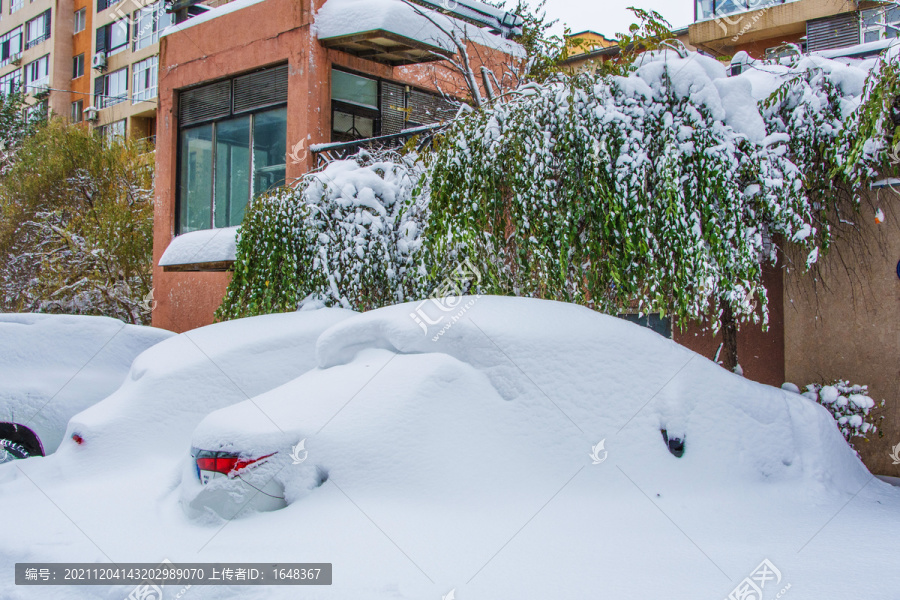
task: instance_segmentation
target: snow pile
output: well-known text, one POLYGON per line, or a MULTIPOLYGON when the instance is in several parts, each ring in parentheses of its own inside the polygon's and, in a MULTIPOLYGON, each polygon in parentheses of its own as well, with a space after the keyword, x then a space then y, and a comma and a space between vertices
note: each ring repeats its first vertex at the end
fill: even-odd
POLYGON ((317 37, 321 40, 380 30, 389 32, 455 53, 457 48, 450 35, 457 35, 483 46, 495 49, 517 57, 524 57, 524 51, 520 44, 493 34, 486 30, 420 6, 413 6, 401 0, 328 0, 316 14, 315 25, 317 37))
POLYGON ((159 266, 171 266, 228 261, 234 261, 236 252, 236 240, 238 227, 228 227, 190 232, 176 236, 166 249, 159 262, 159 266))
POLYGON ((27 426, 38 435, 46 455, 54 452, 61 442, 68 421, 72 416, 99 401, 112 392, 123 382, 135 357, 150 347, 174 335, 166 330, 125 324, 119 320, 103 317, 34 314, 0 314, 0 421, 27 426))
MULTIPOLYGON (((98 428, 81 447, 67 445, 53 457, 0 466, 0 513, 12 514, 0 543, 0 569, 31 560, 218 562, 232 560, 264 562, 322 561, 334 564, 334 586, 303 589, 307 597, 385 600, 456 597, 473 599, 586 598, 602 589, 612 597, 725 597, 766 557, 804 597, 855 597, 863 580, 869 597, 889 597, 900 583, 889 549, 900 534, 900 492, 872 478, 843 440, 826 410, 805 398, 744 380, 648 330, 577 306, 525 299, 482 297, 436 343, 409 315, 422 309, 441 328, 439 308, 409 303, 343 319, 318 337, 316 368, 265 393, 279 378, 262 375, 270 348, 262 335, 240 350, 232 337, 265 329, 274 346, 282 343, 278 333, 297 313, 213 326, 200 345, 210 353, 228 342, 230 355, 210 354, 252 398, 204 418, 192 440, 250 451, 279 449, 288 507, 214 523, 186 518, 178 499, 191 474, 187 428, 201 413, 241 396, 210 381, 226 379, 185 363, 196 359, 171 339, 138 359, 131 382, 98 407, 117 408, 119 439, 102 442, 98 428), (685 441, 683 457, 677 459, 665 445, 660 430, 685 441), (176 363, 195 370, 194 378, 164 384, 176 363), (303 438, 308 455, 298 465, 286 455, 303 438)), ((0 586, 3 598, 125 598, 131 586, 17 588, 8 581, 0 586)), ((295 587, 192 587, 197 598, 294 598, 295 587)))

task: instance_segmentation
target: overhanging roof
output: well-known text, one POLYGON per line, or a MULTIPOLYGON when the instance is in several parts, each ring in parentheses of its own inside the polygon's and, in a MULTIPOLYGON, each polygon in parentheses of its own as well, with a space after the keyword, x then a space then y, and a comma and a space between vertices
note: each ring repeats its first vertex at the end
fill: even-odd
POLYGON ((340 50, 359 57, 394 66, 413 64, 441 60, 445 57, 450 57, 453 53, 439 46, 430 44, 388 31, 378 29, 352 34, 319 39, 323 46, 340 50))

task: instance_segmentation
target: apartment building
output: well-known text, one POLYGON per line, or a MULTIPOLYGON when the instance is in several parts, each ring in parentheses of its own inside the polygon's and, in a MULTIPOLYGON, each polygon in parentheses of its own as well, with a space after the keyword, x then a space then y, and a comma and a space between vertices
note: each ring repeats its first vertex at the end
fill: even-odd
POLYGON ((742 50, 754 58, 772 57, 784 52, 784 44, 793 44, 808 52, 825 52, 852 49, 840 54, 851 57, 862 57, 876 54, 900 34, 900 9, 892 3, 868 1, 838 0, 695 0, 695 23, 689 27, 689 41, 697 48, 714 56, 731 56, 742 50))
POLYGON ((17 88, 25 91, 30 110, 64 117, 75 123, 86 122, 110 135, 132 135, 143 138, 155 136, 159 35, 172 20, 163 0, 28 0, 9 0, 0 6, 0 93, 8 93, 17 88))
POLYGON ((69 90, 72 77, 72 47, 75 24, 72 0, 33 0, 8 0, 0 5, 0 93, 5 94, 17 89, 23 89, 29 96, 30 110, 45 112, 49 109, 67 115, 68 99, 65 93, 57 94, 52 90, 69 90))

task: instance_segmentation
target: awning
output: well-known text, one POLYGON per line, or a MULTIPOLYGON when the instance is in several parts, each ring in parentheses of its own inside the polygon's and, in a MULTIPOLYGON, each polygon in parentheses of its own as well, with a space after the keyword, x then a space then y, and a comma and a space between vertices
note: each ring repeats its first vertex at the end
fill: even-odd
POLYGON ((237 227, 224 228, 196 231, 176 236, 169 245, 160 260, 159 265, 166 271, 226 271, 231 269, 236 259, 236 245, 237 227))

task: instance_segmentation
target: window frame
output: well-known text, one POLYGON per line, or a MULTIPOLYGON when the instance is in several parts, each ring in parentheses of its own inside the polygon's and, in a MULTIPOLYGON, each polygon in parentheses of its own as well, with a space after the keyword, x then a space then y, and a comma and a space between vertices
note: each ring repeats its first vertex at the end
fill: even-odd
POLYGON ((9 14, 12 14, 23 8, 25 3, 24 0, 11 0, 9 14))
POLYGON ((70 116, 72 123, 81 123, 84 119, 83 115, 84 105, 84 99, 79 99, 71 103, 70 116))
POLYGON ((0 95, 5 96, 15 91, 22 89, 22 69, 16 69, 0 77, 0 95), (7 83, 15 79, 16 89, 13 89, 12 86, 7 83), (11 88, 7 90, 3 87, 8 87, 11 88))
POLYGON ((24 29, 25 36, 24 49, 30 49, 35 47, 41 43, 50 39, 51 35, 51 9, 48 9, 35 17, 26 21, 24 29), (39 31, 36 36, 32 39, 32 24, 39 26, 39 31))
POLYGON ((136 62, 132 64, 132 88, 131 95, 133 104, 152 100, 158 96, 158 55, 155 55, 136 62), (139 78, 143 75, 144 83, 148 84, 140 90, 138 84, 139 78), (146 63, 148 63, 147 67, 142 66, 146 63))
POLYGON ((158 1, 140 8, 133 13, 132 51, 137 51, 150 46, 159 42, 161 30, 172 23, 171 17, 167 11, 163 0, 156 0, 158 1), (140 23, 148 14, 150 18, 150 33, 141 35, 145 27, 140 23), (147 42, 140 45, 143 42, 147 42))
POLYGON ((121 68, 96 78, 102 82, 99 87, 95 85, 94 103, 99 108, 107 108, 128 100, 129 66, 121 68), (125 86, 124 90, 124 94, 113 94, 109 83, 113 80, 113 75, 117 78, 122 77, 125 86), (102 88, 98 95, 97 87, 102 88))
POLYGON ((24 67, 24 81, 27 93, 35 94, 33 88, 37 86, 49 86, 50 81, 49 77, 50 55, 46 54, 28 63, 24 67), (44 73, 34 80, 31 73, 36 69, 41 69, 42 65, 44 73))
POLYGON ((24 30, 22 25, 19 26, 0 36, 0 67, 7 66, 15 57, 21 57, 24 50, 24 30), (13 51, 13 40, 18 40, 18 51, 13 51))
POLYGON ((83 32, 86 28, 86 8, 84 7, 74 12, 74 30, 73 34, 77 34, 83 32))
MULTIPOLYGON (((330 118, 331 122, 330 141, 335 142, 335 132, 334 128, 335 118, 335 112, 341 112, 356 117, 374 120, 372 138, 381 135, 382 123, 382 79, 359 74, 350 70, 332 66, 332 72, 336 71, 372 81, 376 83, 377 107, 367 104, 350 102, 344 99, 335 99, 333 87, 329 91, 331 106, 330 118)), ((344 141, 354 141, 358 139, 368 139, 364 137, 344 141)))
POLYGON ((78 55, 73 57, 73 75, 72 80, 77 79, 85 75, 85 57, 84 52, 78 55))

